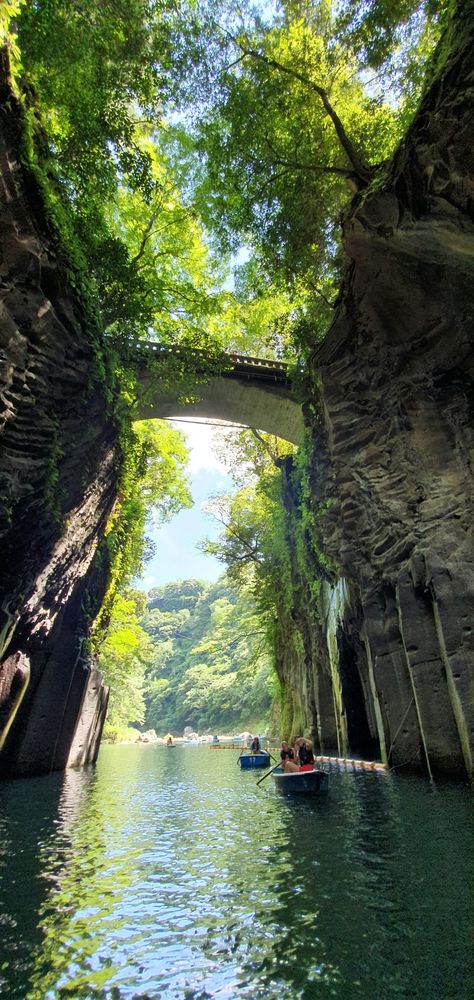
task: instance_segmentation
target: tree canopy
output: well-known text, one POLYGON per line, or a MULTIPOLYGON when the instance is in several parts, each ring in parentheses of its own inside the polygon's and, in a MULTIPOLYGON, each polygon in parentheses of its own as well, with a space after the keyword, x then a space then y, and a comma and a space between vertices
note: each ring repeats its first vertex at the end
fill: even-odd
POLYGON ((20 55, 22 87, 34 112, 37 152, 51 191, 69 206, 76 243, 99 298, 103 328, 117 337, 148 337, 235 346, 257 353, 260 346, 294 355, 295 329, 327 324, 340 270, 339 217, 352 192, 372 182, 378 166, 392 152, 413 109, 421 84, 420 72, 445 16, 443 0, 384 2, 289 2, 271 5, 235 4, 226 0, 200 0, 196 4, 141 1, 96 4, 89 0, 43 0, 31 5, 18 0, 9 4, 20 55), (250 250, 251 264, 235 296, 225 288, 225 256, 245 245, 250 250))

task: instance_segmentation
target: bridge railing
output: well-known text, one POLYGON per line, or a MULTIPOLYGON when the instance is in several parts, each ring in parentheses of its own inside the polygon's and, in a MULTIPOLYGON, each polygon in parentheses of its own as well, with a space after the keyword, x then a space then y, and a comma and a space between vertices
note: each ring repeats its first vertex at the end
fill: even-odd
MULTIPOLYGON (((288 378, 288 364, 272 359, 265 359, 245 355, 238 352, 228 352, 222 351, 222 360, 232 364, 232 368, 222 372, 222 377, 255 377, 259 379, 286 382, 288 378)), ((197 358, 202 357, 206 361, 207 355, 205 350, 195 348, 191 349, 176 347, 143 341, 134 345, 138 357, 142 358, 150 354, 166 357, 175 356, 186 358, 197 358)))

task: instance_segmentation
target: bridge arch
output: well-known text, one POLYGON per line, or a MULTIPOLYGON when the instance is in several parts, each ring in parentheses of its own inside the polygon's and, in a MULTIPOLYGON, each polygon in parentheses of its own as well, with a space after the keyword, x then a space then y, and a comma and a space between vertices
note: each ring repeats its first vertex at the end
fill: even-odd
MULTIPOLYGON (((297 445, 301 442, 303 434, 303 420, 301 404, 296 401, 292 393, 287 367, 284 363, 234 354, 227 354, 228 369, 221 374, 212 377, 204 383, 196 384, 192 401, 180 402, 178 389, 174 391, 160 379, 156 366, 149 368, 143 355, 138 369, 142 395, 138 408, 138 419, 144 420, 153 418, 170 419, 182 417, 221 420, 267 432, 297 445)), ((164 350, 157 345, 147 345, 150 355, 156 357, 164 350)))

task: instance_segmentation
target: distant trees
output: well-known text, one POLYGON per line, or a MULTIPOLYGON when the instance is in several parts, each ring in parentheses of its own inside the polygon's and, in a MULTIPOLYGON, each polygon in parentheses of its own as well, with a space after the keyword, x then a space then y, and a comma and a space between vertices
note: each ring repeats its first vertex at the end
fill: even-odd
POLYGON ((153 645, 153 661, 147 671, 145 696, 146 706, 145 724, 162 732, 168 729, 182 731, 187 724, 196 730, 264 724, 270 710, 274 684, 268 647, 251 598, 238 593, 224 575, 216 584, 206 585, 199 581, 176 581, 150 593, 147 610, 141 622, 153 645))
POLYGON ((275 681, 268 643, 251 596, 239 593, 224 574, 214 585, 195 580, 174 581, 147 594, 130 588, 116 595, 112 606, 107 635, 100 648, 99 666, 111 688, 110 707, 105 730, 106 738, 126 737, 129 726, 155 728, 162 736, 166 731, 181 732, 188 725, 197 730, 223 728, 264 727, 268 718, 275 690, 275 681))

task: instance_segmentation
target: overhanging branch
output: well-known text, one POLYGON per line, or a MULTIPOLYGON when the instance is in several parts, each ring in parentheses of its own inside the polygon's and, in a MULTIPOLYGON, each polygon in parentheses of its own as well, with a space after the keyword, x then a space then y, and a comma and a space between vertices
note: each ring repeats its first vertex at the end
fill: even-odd
POLYGON ((233 40, 241 50, 243 56, 252 58, 261 62, 269 67, 298 81, 318 95, 328 116, 332 122, 341 147, 345 153, 358 179, 365 184, 370 180, 373 172, 371 168, 363 159, 347 134, 340 118, 330 102, 325 90, 302 73, 254 49, 245 46, 235 37, 233 40))

